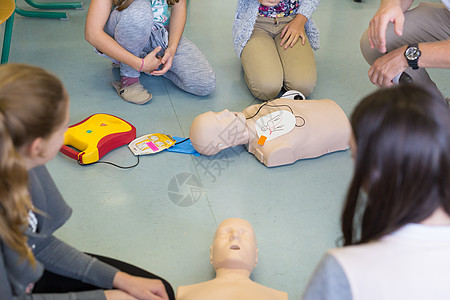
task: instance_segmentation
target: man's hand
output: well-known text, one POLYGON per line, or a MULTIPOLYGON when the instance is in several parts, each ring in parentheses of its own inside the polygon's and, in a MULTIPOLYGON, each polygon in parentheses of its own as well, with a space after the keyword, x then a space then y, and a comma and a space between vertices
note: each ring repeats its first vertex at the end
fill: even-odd
POLYGON ((376 60, 369 70, 368 74, 371 82, 379 87, 388 87, 393 85, 392 79, 396 76, 402 73, 408 66, 408 64, 404 56, 404 52, 406 49, 406 45, 384 55, 376 60))
POLYGON ((285 45, 284 48, 288 50, 288 47, 293 47, 300 38, 302 41, 302 45, 306 44, 305 43, 305 24, 307 20, 306 17, 298 13, 295 18, 284 27, 281 33, 281 46, 285 45))
POLYGON ((380 53, 384 53, 387 51, 386 46, 386 30, 389 22, 394 23, 395 27, 395 33, 399 36, 403 35, 404 16, 404 12, 399 2, 395 1, 383 1, 377 12, 371 20, 369 24, 368 35, 370 46, 373 49, 377 48, 380 53))

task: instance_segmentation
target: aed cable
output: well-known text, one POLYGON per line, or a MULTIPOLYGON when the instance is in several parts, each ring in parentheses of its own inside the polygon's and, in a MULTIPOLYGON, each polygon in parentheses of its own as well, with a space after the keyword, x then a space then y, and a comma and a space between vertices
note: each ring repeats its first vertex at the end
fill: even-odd
MULTIPOLYGON (((136 167, 139 163, 140 162, 139 155, 137 155, 137 161, 134 165, 128 166, 123 166, 116 164, 112 162, 104 161, 98 161, 88 164, 84 164, 79 161, 81 160, 77 160, 78 164, 82 166, 90 165, 99 163, 108 164, 118 168, 124 169, 128 169, 136 167)), ((189 140, 189 138, 187 138, 185 139, 175 143, 174 145, 180 144, 189 140)))
POLYGON ((293 111, 293 110, 290 106, 285 104, 273 105, 267 104, 270 102, 265 102, 259 107, 255 114, 250 117, 245 118, 248 120, 256 116, 264 106, 271 107, 285 107, 289 108, 290 112, 297 118, 301 119, 303 121, 301 125, 297 125, 297 123, 294 125, 297 127, 302 127, 304 126, 306 122, 304 118, 301 116, 296 116, 293 111))
POLYGON ((134 165, 128 166, 121 166, 112 162, 104 161, 97 161, 89 164, 85 164, 81 163, 78 159, 77 161, 79 165, 84 166, 91 165, 99 163, 108 164, 114 166, 118 168, 124 169, 128 169, 136 167, 139 164, 140 160, 138 155, 137 157, 137 161, 134 165))
POLYGON ((177 145, 187 141, 188 140, 190 139, 188 138, 185 139, 175 143, 174 145, 177 145))

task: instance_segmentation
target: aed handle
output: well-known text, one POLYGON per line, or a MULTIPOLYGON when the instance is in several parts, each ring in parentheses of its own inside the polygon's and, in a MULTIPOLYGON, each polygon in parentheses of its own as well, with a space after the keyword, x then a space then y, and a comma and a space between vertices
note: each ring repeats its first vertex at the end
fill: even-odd
POLYGON ((64 154, 70 158, 74 159, 81 162, 82 158, 80 157, 80 153, 81 153, 81 157, 84 152, 80 152, 79 152, 70 147, 66 145, 63 145, 60 150, 60 152, 64 154))

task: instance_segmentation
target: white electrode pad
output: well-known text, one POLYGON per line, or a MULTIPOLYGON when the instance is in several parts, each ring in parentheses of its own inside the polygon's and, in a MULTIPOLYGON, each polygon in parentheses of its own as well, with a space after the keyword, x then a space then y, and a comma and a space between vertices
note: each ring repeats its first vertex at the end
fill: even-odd
POLYGON ((280 110, 261 117, 256 121, 255 126, 258 138, 264 137, 264 142, 274 139, 290 132, 295 126, 296 122, 296 118, 290 111, 280 110))
POLYGON ((175 144, 175 140, 169 135, 162 134, 158 133, 148 134, 135 139, 128 146, 131 151, 136 155, 142 155, 153 154, 169 148, 175 144))

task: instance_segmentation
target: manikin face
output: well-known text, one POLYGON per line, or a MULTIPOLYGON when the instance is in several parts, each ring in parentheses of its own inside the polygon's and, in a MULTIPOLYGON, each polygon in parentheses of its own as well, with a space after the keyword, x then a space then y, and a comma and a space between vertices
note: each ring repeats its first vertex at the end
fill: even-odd
POLYGON ((216 154, 222 150, 242 143, 242 139, 247 130, 245 116, 241 113, 230 112, 230 111, 226 109, 223 111, 218 113, 212 112, 207 112, 196 117, 193 122, 190 131, 190 139, 195 149, 200 153, 206 155, 212 155, 216 154))
POLYGON ((246 220, 234 218, 223 221, 216 230, 211 248, 211 262, 215 270, 220 268, 231 269, 242 269, 247 270, 251 273, 256 265, 258 251, 256 243, 256 238, 252 226, 246 220))

